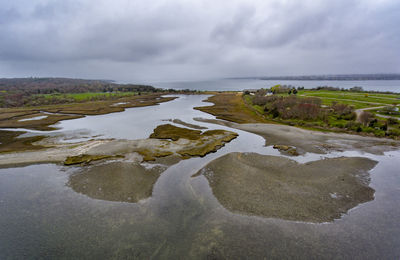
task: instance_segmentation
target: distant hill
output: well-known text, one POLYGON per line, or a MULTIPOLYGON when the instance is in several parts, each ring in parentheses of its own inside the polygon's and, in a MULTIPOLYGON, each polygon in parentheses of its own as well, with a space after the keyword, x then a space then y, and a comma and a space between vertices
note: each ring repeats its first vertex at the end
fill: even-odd
POLYGON ((82 79, 60 78, 0 78, 0 91, 23 92, 27 94, 40 94, 63 93, 73 93, 96 92, 128 91, 151 92, 157 91, 154 87, 146 85, 126 84, 117 84, 109 80, 90 80, 82 79))
POLYGON ((255 77, 251 77, 231 78, 234 79, 249 79, 270 80, 337 80, 341 81, 352 80, 350 81, 357 80, 400 80, 400 74, 348 74, 346 75, 314 75, 292 76, 267 76, 255 77))

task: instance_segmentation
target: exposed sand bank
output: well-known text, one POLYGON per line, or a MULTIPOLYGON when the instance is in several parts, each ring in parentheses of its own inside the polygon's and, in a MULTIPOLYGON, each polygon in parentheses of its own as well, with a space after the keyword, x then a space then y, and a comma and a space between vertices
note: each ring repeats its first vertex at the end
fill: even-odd
POLYGON ((287 158, 249 153, 230 153, 211 162, 195 175, 203 175, 207 178, 215 196, 222 205, 227 209, 234 212, 288 220, 312 222, 326 222, 339 218, 344 213, 361 203, 374 199, 374 190, 368 186, 369 182, 369 172, 377 163, 367 158, 341 158, 327 159, 301 164, 287 158))

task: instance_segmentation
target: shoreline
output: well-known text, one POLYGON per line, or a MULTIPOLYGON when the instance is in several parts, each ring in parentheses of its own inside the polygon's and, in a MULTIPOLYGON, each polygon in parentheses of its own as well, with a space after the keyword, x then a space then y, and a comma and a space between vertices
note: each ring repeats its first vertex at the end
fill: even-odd
POLYGON ((312 153, 325 154, 331 151, 355 150, 380 155, 387 151, 396 150, 400 148, 400 141, 391 139, 347 134, 340 134, 332 132, 324 132, 314 131, 286 125, 262 123, 240 124, 232 122, 215 119, 210 119, 196 118, 195 121, 217 124, 252 133, 259 135, 265 139, 265 146, 278 145, 283 145, 297 148, 297 151, 301 154, 308 152, 312 153))
MULTIPOLYGON (((249 123, 265 123, 281 125, 292 126, 302 129, 319 132, 341 133, 367 137, 388 138, 387 136, 377 136, 372 133, 354 131, 346 129, 334 127, 326 127, 299 125, 296 124, 295 120, 291 121, 285 121, 282 119, 272 119, 266 118, 250 104, 241 97, 242 92, 237 91, 235 92, 228 92, 218 93, 203 101, 211 103, 214 105, 193 108, 212 115, 219 119, 225 120, 230 122, 242 124, 249 123)), ((392 140, 399 140, 400 137, 390 136, 392 140)))

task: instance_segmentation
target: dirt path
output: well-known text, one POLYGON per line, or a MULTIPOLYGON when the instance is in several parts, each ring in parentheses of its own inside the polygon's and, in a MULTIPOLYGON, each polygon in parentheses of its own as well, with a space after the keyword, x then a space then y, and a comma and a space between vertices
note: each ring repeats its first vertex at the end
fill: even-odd
POLYGON ((381 114, 376 113, 378 114, 375 115, 379 115, 377 116, 385 118, 389 119, 389 118, 393 119, 400 120, 400 118, 398 117, 389 116, 381 114))
MULTIPOLYGON (((380 107, 376 107, 364 108, 355 110, 355 112, 357 116, 357 121, 359 121, 359 117, 360 117, 363 111, 365 111, 379 109, 386 107, 387 106, 378 106, 380 107)), ((382 114, 376 113, 377 116, 389 119, 390 118, 398 120, 400 120, 400 118, 395 117, 391 116, 384 115, 382 114)))
MULTIPOLYGON (((376 98, 390 100, 399 101, 399 99, 397 98, 381 97, 379 96, 370 95, 367 97, 376 98)), ((362 97, 365 96, 361 94, 359 95, 356 96, 362 97)))
POLYGON ((359 122, 360 121, 360 117, 363 112, 365 111, 378 109, 386 107, 387 106, 380 106, 378 107, 373 107, 363 108, 355 110, 355 112, 357 116, 356 120, 359 122))

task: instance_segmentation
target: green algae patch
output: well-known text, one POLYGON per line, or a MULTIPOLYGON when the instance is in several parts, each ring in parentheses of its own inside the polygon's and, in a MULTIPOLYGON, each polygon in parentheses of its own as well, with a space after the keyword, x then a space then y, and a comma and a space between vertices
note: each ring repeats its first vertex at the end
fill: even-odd
POLYGON ((95 165, 91 167, 84 167, 80 169, 75 173, 71 175, 67 185, 77 192, 88 196, 92 198, 110 201, 129 202, 134 203, 152 196, 153 187, 160 175, 167 167, 158 165, 150 168, 146 168, 139 164, 115 161, 104 164, 95 165))
POLYGON ((85 163, 90 163, 90 162, 99 160, 115 158, 123 158, 123 156, 115 155, 117 156, 109 155, 93 155, 83 154, 81 155, 75 156, 71 156, 67 157, 65 161, 64 160, 64 165, 73 165, 85 163))
POLYGON ((196 140, 200 139, 202 131, 198 130, 194 130, 185 128, 177 127, 173 125, 169 124, 163 124, 165 125, 160 125, 155 128, 153 132, 150 136, 150 138, 165 139, 170 139, 174 141, 176 141, 180 139, 181 138, 191 140, 196 140))
POLYGON ((212 138, 203 142, 192 148, 187 149, 183 149, 177 152, 185 158, 196 156, 198 156, 202 157, 212 152, 216 152, 217 150, 225 145, 225 143, 229 143, 229 142, 234 139, 239 135, 237 134, 232 132, 228 132, 223 130, 211 130, 204 133, 203 136, 220 136, 220 138, 212 138))
POLYGON ((212 161, 195 175, 204 175, 208 180, 214 195, 225 208, 233 212, 294 221, 317 222, 315 223, 329 222, 339 218, 349 210, 360 204, 374 199, 374 189, 368 186, 370 181, 368 172, 376 165, 375 161, 366 158, 352 157, 331 158, 302 164, 284 157, 263 155, 252 153, 231 153, 212 161))
MULTIPOLYGON (((173 140, 171 142, 177 141, 181 139, 185 139, 191 141, 176 151, 183 159, 187 159, 191 157, 199 156, 202 157, 209 153, 216 151, 227 143, 236 138, 238 134, 233 132, 222 130, 210 130, 203 132, 199 130, 195 130, 173 126, 172 124, 159 125, 150 136, 150 138, 165 139, 173 140)), ((159 156, 153 156, 154 152, 150 151, 142 152, 140 151, 138 152, 145 156, 143 160, 150 159, 153 157, 161 157, 159 156)))
POLYGON ((290 155, 294 156, 298 156, 300 154, 296 151, 298 150, 294 147, 285 145, 275 145, 274 144, 273 149, 276 149, 280 151, 281 153, 290 155))
POLYGON ((173 155, 173 153, 169 151, 161 151, 157 149, 153 150, 147 149, 144 149, 137 151, 143 158, 143 161, 146 162, 151 161, 155 161, 157 157, 158 158, 165 157, 172 155, 173 155))

